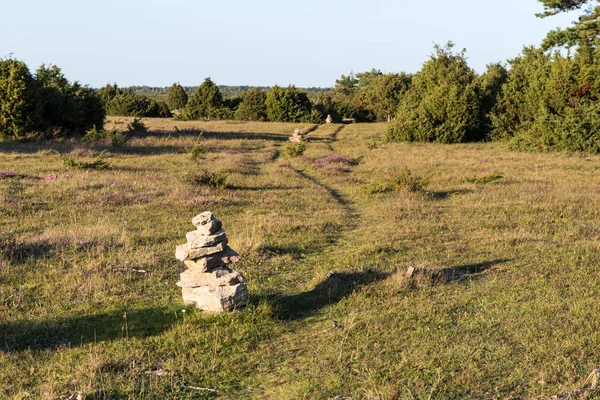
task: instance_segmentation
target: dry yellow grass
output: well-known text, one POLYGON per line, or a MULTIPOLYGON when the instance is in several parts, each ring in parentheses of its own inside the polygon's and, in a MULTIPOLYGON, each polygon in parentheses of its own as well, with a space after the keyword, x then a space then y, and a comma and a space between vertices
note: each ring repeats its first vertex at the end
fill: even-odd
POLYGON ((149 132, 137 134, 123 147, 113 149, 108 142, 0 143, 0 171, 13 171, 20 176, 0 179, 0 252, 0 398, 64 398, 78 392, 93 399, 101 391, 106 398, 212 398, 213 392, 194 390, 191 386, 215 389, 219 398, 534 398, 564 393, 580 386, 600 358, 600 319, 596 314, 600 267, 600 158, 568 154, 539 154, 508 152, 499 144, 444 145, 384 143, 385 124, 324 125, 221 122, 186 122, 147 119, 149 132), (252 299, 245 312, 208 317, 184 306, 175 283, 183 267, 174 258, 174 246, 183 241, 192 216, 209 208, 224 222, 232 246, 245 257, 238 267, 247 277, 252 299), (395 190, 371 195, 364 187, 387 184, 404 167, 429 181, 423 191, 395 190), (111 171, 67 169, 51 149, 88 161, 107 149, 111 171), (228 187, 219 189, 191 184, 184 175, 226 170, 228 187), (288 137, 296 128, 308 131, 304 155, 290 158, 283 155, 288 137), (193 161, 188 153, 202 130, 206 158, 193 161), (410 265, 420 268, 410 282, 403 276, 410 265), (492 173, 503 177, 488 182, 492 173))

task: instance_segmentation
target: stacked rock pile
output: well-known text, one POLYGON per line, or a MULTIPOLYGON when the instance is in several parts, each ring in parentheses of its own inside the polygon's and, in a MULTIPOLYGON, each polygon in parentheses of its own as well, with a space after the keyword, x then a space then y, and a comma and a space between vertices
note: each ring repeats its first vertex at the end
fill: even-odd
POLYGON ((300 129, 296 128, 294 131, 294 134, 287 139, 291 142, 297 142, 295 143, 302 142, 304 139, 302 133, 300 129))
POLYGON ((197 227, 197 230, 186 233, 187 243, 176 247, 176 258, 184 263, 188 269, 180 275, 180 280, 177 284, 182 290, 183 299, 186 304, 195 304, 197 308, 207 311, 219 311, 230 310, 246 304, 248 297, 248 292, 245 282, 245 278, 238 272, 232 270, 227 266, 240 260, 239 255, 227 245, 228 241, 226 233, 222 228, 222 222, 216 219, 210 211, 206 211, 193 218, 191 223, 197 227))

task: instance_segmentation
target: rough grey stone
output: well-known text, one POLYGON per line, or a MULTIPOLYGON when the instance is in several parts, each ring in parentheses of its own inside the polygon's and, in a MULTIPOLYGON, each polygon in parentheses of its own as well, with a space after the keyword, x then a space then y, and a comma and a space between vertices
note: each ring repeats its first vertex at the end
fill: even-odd
POLYGON ((210 211, 205 211, 195 216, 192 220, 192 224, 195 226, 199 226, 204 225, 211 221, 215 219, 213 215, 210 211))
POLYGON ((176 251, 176 258, 181 261, 191 260, 201 258, 213 254, 221 252, 225 249, 228 241, 226 238, 222 242, 210 247, 194 248, 190 248, 189 244, 185 244, 177 246, 176 251))
POLYGON ((240 260, 240 255, 228 246, 226 246, 223 252, 218 253, 204 257, 199 259, 185 260, 184 262, 187 267, 191 269, 196 269, 200 272, 206 272, 221 266, 237 262, 240 260))
POLYGON ((206 236, 201 234, 203 232, 195 231, 187 232, 186 237, 190 248, 194 249, 196 248, 209 247, 223 241, 227 238, 226 234, 224 230, 219 230, 212 235, 206 236))
POLYGON ((221 230, 222 226, 222 222, 216 219, 214 219, 202 225, 197 226, 197 229, 198 235, 205 236, 213 235, 214 234, 220 230, 221 230))
POLYGON ((212 288, 216 288, 220 286, 227 286, 236 285, 240 283, 244 283, 245 279, 241 273, 232 270, 226 267, 220 267, 210 272, 201 272, 197 269, 188 269, 180 275, 180 281, 176 284, 181 287, 191 287, 189 288, 205 286, 212 288))
POLYGON ((186 304, 194 304, 198 308, 205 311, 211 311, 218 312, 228 310, 239 307, 247 303, 248 297, 248 291, 245 283, 241 283, 231 286, 220 286, 216 288, 202 287, 189 288, 187 287, 182 288, 182 293, 183 299, 186 304))

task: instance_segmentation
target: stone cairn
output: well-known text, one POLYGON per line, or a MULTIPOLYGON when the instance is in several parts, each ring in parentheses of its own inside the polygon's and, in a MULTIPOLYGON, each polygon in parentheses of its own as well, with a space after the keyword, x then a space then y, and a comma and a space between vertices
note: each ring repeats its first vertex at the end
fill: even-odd
POLYGON ((332 115, 327 115, 326 122, 327 124, 331 124, 333 121, 332 117, 330 116, 332 115))
POLYGON ((296 128, 294 131, 294 134, 287 139, 291 142, 293 142, 298 143, 303 141, 304 139, 302 133, 300 129, 296 128))
POLYGON ((222 222, 216 219, 209 210, 194 217, 191 223, 197 227, 197 230, 186 233, 187 243, 176 247, 176 258, 184 263, 188 269, 180 275, 180 281, 176 284, 182 288, 182 293, 185 304, 194 304, 201 310, 219 312, 234 309, 246 304, 248 299, 248 292, 243 275, 229 268, 228 265, 239 261, 240 257, 234 250, 229 247, 226 233, 222 228, 222 222))

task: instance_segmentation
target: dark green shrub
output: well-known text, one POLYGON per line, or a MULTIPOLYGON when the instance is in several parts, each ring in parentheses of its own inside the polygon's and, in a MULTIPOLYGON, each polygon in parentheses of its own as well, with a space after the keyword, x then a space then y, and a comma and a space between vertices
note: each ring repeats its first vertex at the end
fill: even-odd
POLYGON ((367 195, 377 195, 391 192, 399 190, 403 190, 411 192, 422 192, 428 184, 428 180, 422 177, 413 174, 413 173, 408 167, 404 167, 400 172, 392 176, 390 180, 382 182, 375 182, 364 186, 360 189, 367 195))
POLYGON ((194 185, 204 186, 208 186, 220 189, 227 187, 228 172, 225 170, 220 170, 216 172, 202 171, 199 173, 189 173, 184 175, 183 178, 184 182, 194 185))
POLYGON ((111 139, 111 145, 114 147, 121 147, 123 146, 130 140, 131 136, 126 132, 125 132, 113 130, 109 132, 109 136, 111 139))
POLYGON ((256 88, 253 88, 244 94, 240 103, 235 113, 235 119, 249 121, 267 121, 266 93, 256 88))
POLYGON ((187 150, 190 155, 190 159, 193 161, 197 161, 206 158, 207 150, 205 149, 203 137, 204 132, 200 132, 195 145, 191 148, 187 150))
POLYGON ((435 53, 423 66, 422 70, 415 74, 410 88, 403 97, 396 116, 396 121, 390 125, 387 131, 387 139, 395 141, 409 141, 451 143, 458 143, 484 139, 486 135, 482 130, 478 81, 474 71, 467 64, 464 50, 458 53, 452 53, 453 44, 449 43, 446 47, 435 46, 435 53))
MULTIPOLYGON (((395 116, 402 98, 410 86, 412 80, 412 76, 404 73, 397 74, 393 73, 385 74, 380 73, 374 75, 371 79, 365 80, 365 78, 360 79, 358 84, 362 107, 367 111, 371 113, 373 120, 391 122, 395 116)), ((362 77, 361 73, 356 75, 362 77)))
POLYGON ((146 132, 147 128, 143 121, 139 118, 135 117, 128 125, 127 127, 128 131, 133 132, 146 132))
POLYGON ((104 130, 98 129, 96 125, 93 125, 93 127, 86 131, 86 133, 83 139, 83 140, 88 141, 95 141, 103 138, 106 137, 105 132, 104 130))
POLYGON ((205 80, 192 95, 189 99, 186 106, 181 115, 181 118, 187 120, 200 120, 223 119, 223 99, 219 89, 215 83, 210 78, 206 78, 205 80))
POLYGON ((168 118, 172 116, 168 106, 163 102, 158 102, 145 96, 136 94, 133 88, 123 89, 119 88, 115 85, 108 85, 103 88, 99 92, 105 106, 107 115, 116 116, 124 116, 168 118))
POLYGON ((170 110, 182 110, 186 105, 188 101, 188 96, 184 88, 178 83, 174 83, 169 89, 166 100, 166 104, 167 104, 170 110))
POLYGON ((0 59, 0 136, 19 138, 25 137, 27 133, 39 127, 41 120, 39 104, 39 93, 37 85, 26 64, 20 61, 9 58, 7 59, 0 59))
POLYGON ((274 122, 310 122, 311 118, 312 104, 305 93, 297 90, 293 85, 285 89, 278 86, 273 86, 266 94, 266 111, 268 120, 274 122))
POLYGON ((422 191, 429 184, 428 180, 422 177, 414 175, 412 171, 408 167, 404 167, 401 171, 392 178, 392 183, 395 189, 400 189, 407 190, 411 192, 415 192, 422 191))
POLYGON ((306 148, 306 144, 303 142, 300 142, 296 143, 288 143, 284 151, 284 155, 288 156, 289 157, 296 157, 300 156, 305 152, 306 148))
POLYGON ((389 182, 376 182, 363 186, 361 189, 363 193, 370 196, 393 192, 395 190, 395 186, 389 182))
POLYGON ((492 138, 496 140, 507 140, 513 149, 532 151, 565 150, 569 151, 600 152, 600 83, 599 50, 582 47, 578 49, 575 56, 565 56, 559 53, 547 54, 540 49, 526 48, 521 56, 510 61, 511 67, 507 80, 503 87, 502 93, 491 115, 492 131, 492 138))
POLYGON ((40 93, 41 121, 39 129, 66 134, 81 133, 95 125, 101 129, 104 123, 105 113, 101 98, 96 90, 83 86, 76 82, 71 84, 63 74, 59 67, 52 65, 47 66, 43 65, 36 71, 36 80, 40 93))
POLYGON ((60 155, 61 160, 62 160, 64 165, 70 168, 92 170, 106 170, 111 168, 109 163, 105 159, 107 152, 103 150, 93 161, 82 161, 66 155, 60 155))

